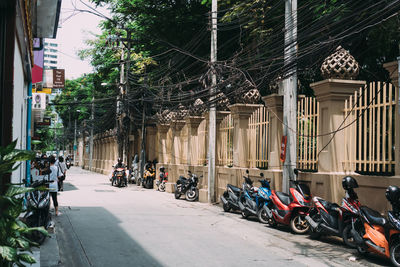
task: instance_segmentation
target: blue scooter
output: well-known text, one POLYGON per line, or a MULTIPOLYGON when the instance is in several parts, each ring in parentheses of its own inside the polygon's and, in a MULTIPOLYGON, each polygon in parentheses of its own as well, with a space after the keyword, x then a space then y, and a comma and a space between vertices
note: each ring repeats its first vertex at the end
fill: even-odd
MULTIPOLYGON (((271 190, 269 180, 263 179, 258 181, 261 183, 261 187, 258 188, 254 187, 250 188, 246 188, 240 196, 239 205, 241 212, 243 218, 247 218, 252 215, 257 217, 261 223, 268 224, 268 218, 266 212, 270 209, 266 209, 263 207, 267 207, 271 200, 270 198, 271 194, 271 190)), ((264 178, 263 173, 260 173, 260 177, 264 178)))

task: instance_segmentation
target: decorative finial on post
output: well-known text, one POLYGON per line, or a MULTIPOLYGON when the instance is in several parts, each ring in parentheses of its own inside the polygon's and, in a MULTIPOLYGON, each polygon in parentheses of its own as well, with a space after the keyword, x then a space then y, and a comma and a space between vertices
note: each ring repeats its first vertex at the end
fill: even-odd
POLYGON ((322 64, 321 68, 320 68, 322 75, 325 79, 346 79, 355 80, 359 73, 359 64, 351 54, 346 50, 340 46, 338 46, 333 54, 327 57, 322 64))

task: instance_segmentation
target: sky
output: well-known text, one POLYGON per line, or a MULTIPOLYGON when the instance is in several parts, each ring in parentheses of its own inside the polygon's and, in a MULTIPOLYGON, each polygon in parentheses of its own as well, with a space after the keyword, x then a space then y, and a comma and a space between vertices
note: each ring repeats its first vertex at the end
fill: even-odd
MULTIPOLYGON (((100 34, 102 30, 97 26, 102 19, 94 15, 84 12, 73 12, 74 8, 74 4, 78 9, 89 9, 79 1, 82 1, 94 7, 88 0, 62 0, 62 4, 58 30, 56 40, 59 43, 58 68, 65 69, 65 74, 67 79, 77 78, 81 76, 85 73, 89 73, 94 72, 88 61, 81 61, 77 55, 78 51, 87 47, 84 40, 94 39, 96 34, 100 34)), ((109 16, 109 12, 104 8, 96 8, 103 14, 109 16)))

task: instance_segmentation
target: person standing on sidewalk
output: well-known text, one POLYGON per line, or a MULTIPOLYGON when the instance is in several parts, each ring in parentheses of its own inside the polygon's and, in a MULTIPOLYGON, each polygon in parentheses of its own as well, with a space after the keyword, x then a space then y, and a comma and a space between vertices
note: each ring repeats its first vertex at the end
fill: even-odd
POLYGON ((66 165, 62 156, 61 155, 58 159, 57 163, 55 165, 57 166, 58 170, 58 187, 60 191, 63 191, 63 181, 64 181, 66 177, 66 173, 67 169, 66 165))
POLYGON ((49 185, 49 189, 50 193, 53 203, 55 210, 55 215, 57 216, 59 215, 58 208, 57 193, 58 195, 58 179, 57 175, 58 173, 58 169, 55 165, 56 160, 54 156, 50 156, 50 168, 49 181, 51 182, 49 185))

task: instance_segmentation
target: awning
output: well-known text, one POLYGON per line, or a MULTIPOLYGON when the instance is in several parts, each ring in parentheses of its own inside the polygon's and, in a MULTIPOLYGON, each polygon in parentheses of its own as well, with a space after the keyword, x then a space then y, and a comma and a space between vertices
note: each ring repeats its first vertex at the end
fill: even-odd
POLYGON ((33 27, 34 37, 39 38, 56 38, 60 13, 61 5, 61 0, 37 0, 36 7, 36 13, 33 20, 33 27))

